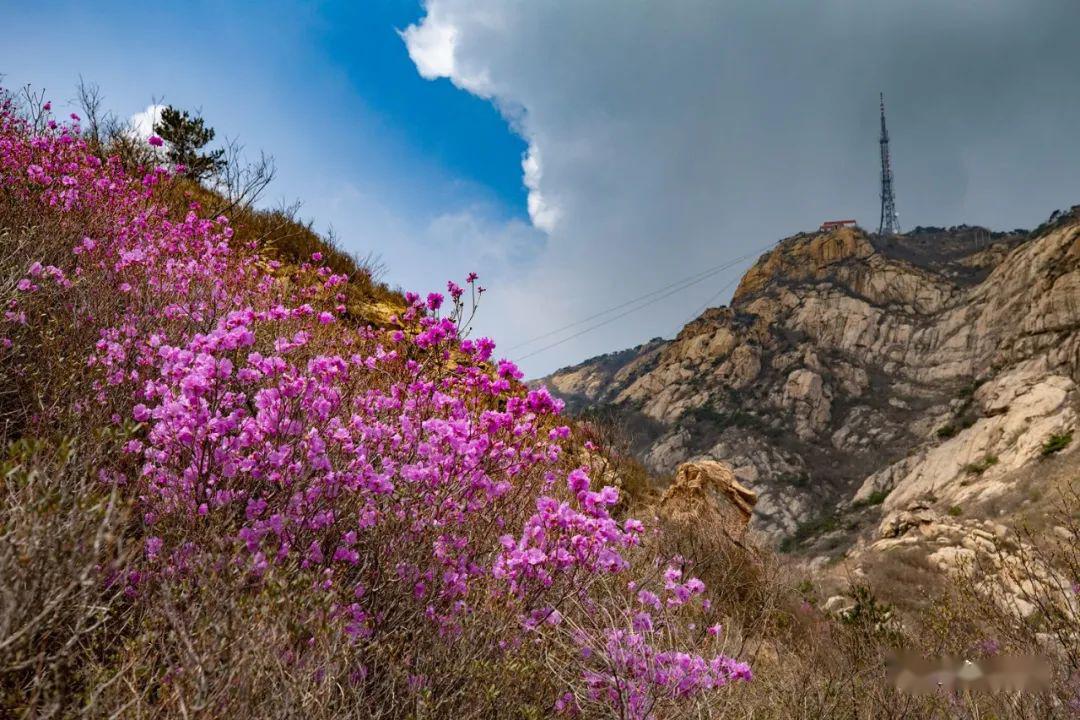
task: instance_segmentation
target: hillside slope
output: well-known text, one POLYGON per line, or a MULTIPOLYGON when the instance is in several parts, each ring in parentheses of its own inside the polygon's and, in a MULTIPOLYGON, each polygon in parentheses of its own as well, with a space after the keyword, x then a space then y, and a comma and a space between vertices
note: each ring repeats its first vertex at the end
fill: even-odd
POLYGON ((751 678, 725 599, 709 600, 691 555, 676 550, 652 518, 647 525, 618 511, 620 492, 600 479, 619 467, 560 414, 562 406, 545 389, 526 389, 514 363, 494 357, 494 341, 466 336, 481 293, 475 273, 441 293, 399 295, 377 282, 376 274, 285 214, 219 205, 224 198, 181 177, 175 165, 128 166, 120 155, 86 137, 77 120, 36 122, 0 88, 0 585, 0 717, 460 718, 548 717, 563 711, 582 718, 710 716, 751 678))
POLYGON ((591 360, 545 378, 546 385, 578 407, 611 407, 636 428, 635 448, 651 471, 664 475, 689 458, 729 461, 741 481, 759 493, 754 525, 777 540, 801 532, 842 505, 882 505, 886 512, 899 511, 915 500, 931 499, 940 509, 1005 492, 1011 474, 1041 457, 1046 442, 1066 443, 1077 422, 1080 372, 1080 213, 1076 207, 1033 232, 993 233, 980 228, 921 229, 904 236, 882 240, 853 227, 786 238, 745 273, 729 307, 708 309, 670 341, 654 341, 630 351, 591 360))

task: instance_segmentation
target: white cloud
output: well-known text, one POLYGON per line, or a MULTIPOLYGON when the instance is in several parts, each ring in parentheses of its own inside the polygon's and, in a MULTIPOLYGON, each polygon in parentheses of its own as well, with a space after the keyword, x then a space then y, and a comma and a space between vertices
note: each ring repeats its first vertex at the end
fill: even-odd
POLYGON ((528 190, 527 207, 531 220, 535 226, 547 232, 553 231, 559 218, 559 209, 547 200, 542 193, 540 187, 542 176, 542 170, 539 147, 530 144, 527 152, 522 161, 523 175, 523 182, 528 190))
MULTIPOLYGON (((446 78, 462 89, 483 97, 491 97, 492 90, 487 70, 471 70, 469 65, 458 61, 457 51, 458 30, 451 17, 442 15, 437 5, 429 5, 427 15, 420 24, 411 25, 400 33, 406 44, 409 54, 421 76, 430 80, 446 78)), ((473 21, 481 20, 482 16, 473 16, 473 21)))
POLYGON ((410 56, 421 76, 427 79, 449 78, 454 75, 454 42, 456 31, 452 25, 439 23, 435 16, 429 15, 422 24, 410 26, 401 34, 406 43, 410 56))
POLYGON ((129 119, 129 125, 133 133, 137 138, 145 140, 153 134, 153 128, 160 120, 162 112, 166 106, 159 104, 152 104, 147 106, 145 110, 134 114, 129 119))

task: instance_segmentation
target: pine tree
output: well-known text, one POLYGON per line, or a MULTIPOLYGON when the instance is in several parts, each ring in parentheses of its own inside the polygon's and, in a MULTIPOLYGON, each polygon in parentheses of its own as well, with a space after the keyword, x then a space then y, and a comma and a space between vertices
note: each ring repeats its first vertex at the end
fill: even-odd
POLYGON ((215 131, 206 125, 203 117, 191 116, 188 112, 168 106, 162 110, 160 120, 154 124, 154 133, 166 141, 166 156, 171 163, 185 166, 185 175, 193 180, 200 181, 212 176, 221 170, 225 163, 223 149, 204 151, 203 148, 215 138, 215 131))

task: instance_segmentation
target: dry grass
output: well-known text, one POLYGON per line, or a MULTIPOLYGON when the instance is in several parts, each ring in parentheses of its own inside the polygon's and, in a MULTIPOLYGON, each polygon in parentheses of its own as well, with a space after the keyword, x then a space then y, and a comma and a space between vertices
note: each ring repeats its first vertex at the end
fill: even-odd
MULTIPOLYGON (((319 610, 294 576, 280 572, 254 587, 246 574, 229 567, 204 567, 180 580, 164 581, 130 593, 129 563, 142 544, 127 541, 131 507, 115 492, 106 494, 88 471, 100 457, 88 456, 72 443, 12 442, 2 464, 4 497, 0 505, 0 717, 233 717, 237 718, 446 717, 519 717, 551 692, 538 683, 526 659, 491 665, 480 652, 490 639, 468 638, 449 646, 433 636, 405 634, 380 637, 375 658, 366 668, 349 664, 359 654, 336 623, 311 623, 319 610), (408 691, 413 674, 436 679, 426 694, 408 691)), ((477 626, 472 632, 488 635, 497 629, 477 626)))
POLYGON ((0 465, 3 498, 0 507, 0 715, 43 717, 70 714, 89 700, 90 685, 75 681, 90 663, 105 663, 127 630, 130 603, 124 596, 126 568, 133 551, 124 536, 130 510, 116 492, 105 494, 87 472, 94 461, 69 442, 55 446, 39 441, 11 442, 0 465))
MULTIPOLYGON (((177 210, 186 209, 191 202, 197 202, 209 216, 226 213, 235 231, 234 242, 245 245, 253 242, 261 253, 284 263, 283 272, 295 272, 298 267, 310 261, 314 253, 322 253, 321 264, 349 278, 346 304, 350 315, 356 322, 382 324, 387 318, 386 307, 395 312, 404 308, 404 300, 401 293, 388 287, 381 279, 387 269, 373 252, 362 256, 344 251, 333 233, 323 235, 316 232, 311 222, 301 220, 298 215, 299 205, 283 206, 273 209, 258 209, 246 204, 234 204, 220 193, 184 178, 176 178, 161 196, 162 200, 177 210)), ((360 239, 366 244, 378 242, 378 238, 360 239)))
MULTIPOLYGON (((443 718, 544 717, 542 698, 552 689, 537 684, 543 659, 524 653, 497 662, 471 653, 468 641, 455 649, 413 633, 382 640, 381 660, 362 668, 350 666, 349 642, 328 623, 321 632, 298 634, 316 611, 287 575, 272 576, 255 588, 228 568, 205 568, 183 581, 165 582, 134 598, 125 595, 125 569, 134 548, 125 539, 132 514, 122 501, 88 479, 92 465, 115 450, 115 440, 102 438, 86 447, 43 440, 10 443, 3 462, 4 498, 0 513, 0 717, 24 717, 443 718), (409 692, 410 675, 419 669, 438 679, 426 693, 409 692), (421 661, 406 668, 403 657, 421 661)), ((755 718, 1069 718, 1070 678, 1080 662, 1075 606, 1060 606, 1043 587, 1029 593, 1041 611, 1024 623, 987 597, 985 588, 961 578, 930 585, 931 572, 916 554, 902 554, 865 578, 870 593, 859 600, 863 610, 848 620, 821 612, 819 593, 779 556, 734 542, 725 534, 704 528, 666 527, 663 552, 681 552, 699 571, 724 622, 726 648, 752 660, 756 679, 698 717, 755 718), (1058 681, 1053 694, 916 697, 892 689, 885 673, 889 649, 905 646, 929 656, 975 656, 986 639, 998 641, 1002 652, 1060 653, 1058 681), (882 603, 916 582, 925 600, 893 616, 882 603)), ((1035 574, 1035 564, 1050 564, 1067 572, 1080 572, 1076 544, 1044 540, 1030 545, 1016 579, 1035 574)), ((1058 518, 1076 532, 1080 499, 1071 497, 1058 518)))

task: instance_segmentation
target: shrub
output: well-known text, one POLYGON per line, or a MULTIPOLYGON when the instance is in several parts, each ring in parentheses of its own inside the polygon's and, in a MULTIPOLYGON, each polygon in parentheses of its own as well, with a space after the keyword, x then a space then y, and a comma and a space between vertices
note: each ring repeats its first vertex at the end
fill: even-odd
POLYGON ((985 379, 976 379, 978 380, 973 380, 968 384, 962 388, 958 394, 958 398, 968 400, 972 399, 979 388, 985 383, 985 379))
MULTIPOLYGON (((47 703, 104 704, 106 714, 139 709, 181 715, 190 707, 228 716, 287 677, 304 679, 281 702, 259 699, 268 714, 307 714, 308 692, 323 693, 321 711, 390 716, 487 714, 472 699, 486 693, 506 698, 505 714, 568 712, 643 717, 717 704, 722 686, 751 677, 748 666, 726 655, 717 632, 695 632, 718 621, 704 587, 684 558, 672 556, 641 522, 612 516, 620 492, 593 484, 589 468, 572 462, 571 429, 559 421, 560 404, 543 389, 527 391, 514 364, 493 358, 494 342, 465 336, 482 294, 474 273, 442 294, 410 295, 388 329, 347 324, 347 276, 333 271, 319 250, 292 269, 259 253, 257 241, 239 242, 227 217, 202 218, 197 201, 179 218, 159 201, 181 182, 159 168, 131 178, 116 158, 101 161, 67 124, 34 136, 8 105, 0 109, 0 225, 49 241, 18 243, 19 254, 4 253, 0 364, 18 391, 2 397, 5 438, 88 432, 109 440, 87 469, 86 497, 113 497, 133 519, 118 536, 137 552, 112 558, 78 526, 77 588, 107 589, 103 611, 119 646, 91 658, 57 693, 31 694, 17 712, 34 715, 47 703), (237 640, 238 669, 216 629, 232 640, 250 617, 256 636, 237 640), (130 607, 118 622, 109 609, 122 602, 130 607)), ((34 662, 3 670, 4 697, 20 697, 40 679, 22 672, 34 662)), ((80 636, 59 620, 57 656, 67 662, 80 636)), ((39 637, 19 628, 4 628, 0 648, 39 637)))
POLYGON ((957 428, 951 424, 946 424, 938 429, 935 434, 939 439, 946 439, 954 437, 957 433, 957 428))
POLYGON ((1072 432, 1065 432, 1067 433, 1053 434, 1044 442, 1041 451, 1042 456, 1046 457, 1059 452, 1069 446, 1072 440, 1072 432))
POLYGON ((990 468, 998 463, 998 458, 994 455, 986 455, 983 458, 976 462, 965 465, 964 470, 969 474, 980 475, 990 468))
POLYGON ((833 531, 839 527, 839 516, 834 513, 826 513, 799 524, 794 533, 783 540, 780 547, 782 551, 786 552, 796 549, 808 540, 833 531))
POLYGON ((884 489, 880 489, 874 491, 864 499, 856 502, 852 504, 852 507, 856 509, 881 505, 891 492, 891 490, 884 489))
POLYGON ((871 633, 889 633, 893 614, 892 608, 887 604, 879 601, 872 588, 865 584, 856 584, 849 591, 855 602, 851 609, 841 614, 841 618, 845 623, 862 626, 871 633))
POLYGON ((876 490, 869 495, 867 501, 869 505, 874 506, 882 504, 889 494, 890 490, 876 490))

